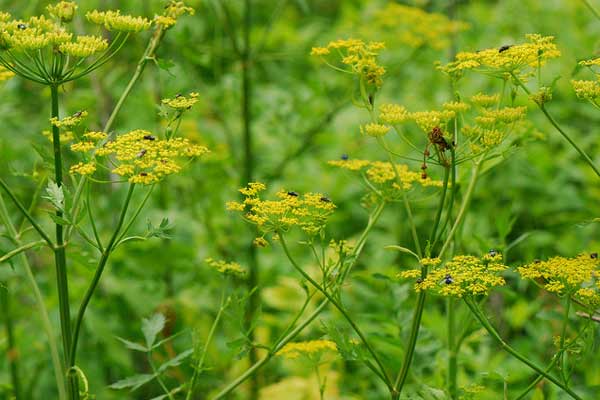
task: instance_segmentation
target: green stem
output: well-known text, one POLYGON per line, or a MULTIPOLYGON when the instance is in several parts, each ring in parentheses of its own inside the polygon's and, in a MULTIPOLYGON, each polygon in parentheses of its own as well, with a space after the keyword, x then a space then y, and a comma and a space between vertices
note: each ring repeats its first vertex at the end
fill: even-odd
POLYGON ((476 303, 473 303, 470 299, 464 298, 465 302, 472 312, 475 317, 488 332, 500 345, 503 349, 523 363, 550 381, 570 395, 573 399, 582 400, 578 395, 556 378, 543 370, 526 357, 513 348, 503 340, 484 314, 478 307, 476 303))
MULTIPOLYGON (((18 199, 6 183, 0 177, 0 186, 4 190, 11 200, 23 215, 31 224, 33 227, 50 247, 54 249, 54 244, 52 240, 39 224, 38 224, 30 213, 23 205, 18 199)), ((18 235, 18 232, 15 233, 18 235)))
POLYGON ((152 370, 154 376, 161 387, 167 396, 170 400, 175 400, 172 393, 169 390, 160 375, 153 361, 152 360, 152 351, 150 351, 147 355, 148 362, 152 370))
POLYGON ((197 380, 202 370, 208 349, 220 320, 225 309, 225 291, 224 287, 221 296, 220 307, 211 327, 206 341, 203 348, 202 352, 194 371, 186 396, 186 400, 191 400, 193 395, 197 380))
MULTIPOLYGON (((149 42, 142 56, 138 61, 135 71, 112 111, 102 131, 108 134, 112 127, 126 100, 140 78, 145 69, 146 65, 150 60, 154 60, 156 55, 156 51, 160 44, 166 32, 162 28, 158 28, 149 42)), ((85 185, 87 181, 87 179, 84 175, 80 180, 73 196, 72 215, 73 220, 77 220, 77 215, 79 212, 79 205, 85 185)), ((71 233, 71 229, 68 230, 67 237, 69 237, 71 233)))
POLYGON ((307 273, 298 265, 291 255, 287 246, 286 241, 282 232, 278 232, 279 240, 286 256, 290 262, 299 273, 328 299, 343 316, 362 341, 368 352, 372 356, 378 367, 381 375, 379 375, 390 390, 392 388, 390 379, 384 366, 376 353, 369 343, 366 337, 341 304, 328 292, 324 289, 307 273))
MULTIPOLYGON (((559 347, 562 351, 565 347, 567 330, 569 319, 569 314, 571 306, 571 294, 569 293, 566 297, 565 311, 563 319, 563 325, 561 334, 560 345, 559 347)), ((568 386, 567 366, 565 356, 567 353, 563 351, 560 357, 562 363, 561 374, 562 374, 564 383, 568 386)))
MULTIPOLYGON (((212 400, 217 400, 223 398, 228 395, 265 365, 286 344, 292 340, 318 317, 329 303, 329 301, 326 297, 317 307, 302 323, 292 330, 284 337, 276 342, 269 353, 255 363, 241 375, 229 384, 215 396, 212 400)), ((354 261, 344 272, 340 284, 343 284, 352 267, 357 261, 363 249, 369 234, 379 219, 386 203, 382 201, 376 208, 371 215, 368 223, 358 240, 352 257, 354 261)), ((296 317, 292 325, 297 321, 298 317, 296 317)), ((285 331, 291 330, 291 327, 285 331)))
POLYGON ((442 193, 436 214, 433 227, 429 238, 428 245, 429 250, 428 250, 426 255, 429 256, 433 250, 433 246, 435 246, 436 242, 437 232, 441 218, 447 192, 449 177, 451 168, 445 166, 445 172, 444 176, 442 193))
POLYGON ((600 14, 592 4, 587 0, 582 0, 585 5, 592 13, 596 18, 600 20, 600 14))
MULTIPOLYGON (((56 245, 54 251, 58 293, 61 331, 65 363, 65 367, 69 365, 71 344, 71 329, 67 265, 65 245, 63 234, 63 225, 57 222, 55 227, 56 237, 56 245)), ((54 154, 55 180, 56 185, 61 189, 63 185, 62 160, 60 136, 60 131, 57 126, 52 125, 53 146, 54 154)), ((58 86, 50 85, 52 109, 51 117, 59 119, 59 109, 58 86)), ((68 383, 67 387, 69 398, 75 400, 79 400, 79 392, 77 382, 77 378, 69 374, 68 383)), ((57 210, 56 215, 60 220, 63 216, 63 210, 57 210)))
MULTIPOLYGON (((22 265, 25 271, 25 275, 33 293, 42 324, 42 326, 47 338, 59 397, 62 400, 67 399, 65 383, 63 376, 63 366, 60 360, 59 351, 57 345, 56 338, 43 297, 34 276, 28 260, 25 254, 21 253, 17 259, 22 265)), ((17 245, 21 245, 18 233, 9 216, 3 197, 0 194, 0 219, 5 226, 13 242, 17 245)))
MULTIPOLYGON (((600 177, 600 170, 594 163, 590 156, 576 144, 568 134, 564 131, 553 117, 549 113, 545 107, 545 105, 536 103, 542 112, 548 120, 553 126, 568 142, 580 155, 584 160, 593 170, 598 177, 600 177)), ((518 76, 511 72, 511 75, 513 79, 517 84, 520 87, 529 95, 531 95, 530 91, 525 85, 518 77, 518 76)))
POLYGON ((34 242, 23 245, 7 253, 1 257, 0 258, 0 264, 9 260, 13 257, 22 253, 30 249, 41 246, 45 244, 45 241, 36 241, 38 242, 34 242))
POLYGON ((15 340, 12 314, 10 304, 10 298, 8 295, 8 288, 5 283, 0 282, 0 304, 5 323, 5 327, 7 338, 7 358, 10 368, 10 372, 12 385, 12 389, 15 399, 22 399, 21 385, 19 375, 19 354, 15 340))
POLYGON ((116 243, 117 238, 123 225, 132 196, 135 188, 135 184, 130 184, 126 199, 124 203, 114 232, 111 238, 103 252, 99 261, 96 271, 80 305, 75 323, 75 327, 73 333, 73 341, 70 349, 69 368, 75 366, 76 362, 76 354, 78 341, 80 334, 81 325, 85 314, 86 309, 96 289, 109 258, 116 243))
POLYGON ((461 223, 468 208, 479 174, 481 170, 481 166, 483 163, 483 156, 478 160, 475 163, 469 184, 459 211, 452 227, 438 255, 441 259, 453 239, 453 237, 461 223))
POLYGON ((449 296, 447 301, 448 347, 448 389, 451 399, 454 400, 458 399, 457 390, 457 353, 458 349, 456 344, 455 331, 455 314, 453 298, 449 296))

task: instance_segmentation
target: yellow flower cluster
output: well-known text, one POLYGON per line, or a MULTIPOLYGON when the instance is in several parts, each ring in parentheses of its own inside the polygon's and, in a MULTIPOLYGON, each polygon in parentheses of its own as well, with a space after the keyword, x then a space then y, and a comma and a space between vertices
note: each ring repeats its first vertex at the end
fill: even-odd
POLYGON ((582 80, 572 80, 571 83, 575 92, 577 97, 581 99, 587 100, 594 101, 600 96, 600 81, 582 80))
POLYGON ((2 66, 0 66, 0 82, 5 81, 13 77, 14 75, 14 73, 13 72, 8 70, 2 66))
POLYGON ((277 200, 262 200, 259 194, 266 189, 265 184, 254 182, 239 191, 246 197, 241 203, 232 201, 226 204, 228 210, 245 212, 245 219, 254 224, 265 234, 280 231, 286 231, 295 226, 300 227, 308 236, 314 236, 322 232, 329 217, 336 208, 335 204, 327 197, 319 193, 305 193, 301 195, 295 192, 282 190, 276 193, 277 200))
POLYGON ((385 46, 383 42, 372 42, 366 43, 358 39, 344 39, 331 42, 325 47, 316 47, 312 49, 311 55, 316 56, 324 57, 334 52, 341 58, 341 63, 350 69, 345 71, 359 76, 367 82, 378 87, 382 85, 382 77, 385 73, 385 69, 377 63, 377 57, 379 53, 385 46))
POLYGON ((313 341, 297 342, 287 343, 282 349, 277 352, 277 355, 291 359, 295 359, 301 356, 313 357, 318 356, 327 351, 338 351, 335 342, 328 340, 311 340, 313 341))
POLYGON ((451 110, 446 110, 438 111, 434 110, 432 111, 428 111, 414 112, 410 114, 410 118, 425 132, 428 133, 432 131, 436 127, 440 128, 445 124, 456 117, 456 112, 451 110))
POLYGON ((247 272, 239 263, 235 262, 227 262, 220 260, 215 260, 211 258, 207 258, 205 261, 209 266, 213 268, 217 271, 225 275, 232 276, 238 278, 246 278, 247 272))
POLYGON ((102 52, 108 48, 108 41, 102 37, 96 36, 87 36, 78 36, 74 42, 70 42, 62 43, 59 47, 59 51, 74 57, 85 58, 97 53, 102 52))
POLYGON ((532 263, 522 266, 517 269, 522 278, 541 281, 545 289, 559 295, 573 295, 584 304, 595 307, 600 305, 600 272, 600 264, 597 253, 583 254, 573 258, 568 258, 557 256, 545 261, 536 260, 532 263))
POLYGON ((400 105, 394 104, 383 104, 380 108, 379 120, 386 123, 391 125, 403 123, 409 119, 409 114, 405 107, 400 105))
POLYGON ((360 129, 362 134, 366 134, 368 136, 376 137, 380 137, 384 136, 389 132, 390 128, 389 126, 375 123, 370 123, 360 127, 362 128, 360 129))
POLYGON ((174 98, 170 98, 162 99, 162 104, 163 104, 175 110, 180 111, 188 110, 199 101, 198 96, 199 98, 199 93, 192 92, 188 96, 184 96, 180 94, 176 95, 174 98))
POLYGON ((468 24, 458 21, 453 21, 444 15, 437 13, 429 13, 419 8, 407 6, 392 2, 376 13, 376 23, 380 25, 384 28, 384 32, 389 32, 390 40, 397 41, 401 44, 409 46, 413 48, 418 48, 427 46, 439 50, 448 47, 450 43, 450 38, 455 34, 468 28, 468 24))
POLYGON ((178 18, 185 14, 194 15, 195 12, 193 8, 186 6, 184 2, 180 1, 170 1, 165 7, 162 15, 156 15, 154 19, 155 24, 165 29, 169 29, 176 24, 178 18))
MULTIPOLYGON (((60 141, 62 144, 67 143, 73 141, 75 137, 73 131, 62 131, 64 132, 60 132, 60 141)), ((53 137, 52 132, 48 130, 44 130, 43 132, 42 130, 42 135, 48 139, 52 144, 53 142, 53 137)))
MULTIPOLYGON (((456 256, 443 265, 439 265, 439 258, 429 264, 434 267, 429 273, 425 279, 418 279, 415 285, 415 291, 428 290, 439 295, 445 296, 462 297, 470 295, 487 295, 493 287, 505 285, 505 280, 499 274, 508 268, 506 265, 502 264, 502 256, 493 250, 481 257, 462 255, 456 256)), ((411 269, 400 273, 399 278, 415 278, 421 276, 421 269, 411 269)))
POLYGON ((42 15, 38 17, 32 17, 28 20, 8 20, 0 22, 0 50, 9 50, 17 52, 36 51, 44 48, 57 46, 70 41, 73 35, 58 24, 42 15))
MULTIPOLYGON (((113 156, 110 160, 116 165, 111 171, 117 175, 127 177, 129 182, 133 183, 150 184, 158 182, 166 176, 178 173, 182 168, 178 161, 181 158, 191 158, 201 156, 209 151, 206 147, 193 144, 188 140, 183 138, 175 138, 168 140, 162 140, 154 136, 150 132, 143 130, 135 130, 119 136, 113 141, 100 145, 99 141, 104 140, 104 135, 99 132, 90 132, 83 136, 87 140, 71 145, 72 151, 88 152, 95 150, 95 156, 113 156)), ((81 173, 83 167, 71 168, 71 173, 81 173)), ((91 171, 89 167, 82 171, 91 171)))
POLYGON ((443 187, 443 182, 438 180, 434 180, 429 177, 423 178, 421 173, 410 171, 408 166, 404 164, 397 164, 393 165, 389 162, 374 161, 355 159, 350 159, 346 160, 332 160, 328 162, 329 165, 360 173, 369 183, 371 188, 376 190, 378 194, 391 201, 402 199, 402 192, 411 190, 415 185, 419 185, 423 187, 443 187))
POLYGON ((121 15, 120 10, 102 11, 94 10, 86 14, 86 18, 92 23, 103 26, 110 31, 133 32, 138 32, 149 29, 151 25, 151 21, 142 17, 136 17, 128 15, 121 15))
POLYGON ((442 71, 454 77, 460 77, 464 71, 476 69, 488 71, 489 70, 501 72, 511 72, 515 73, 526 67, 536 67, 544 64, 547 60, 559 57, 561 54, 554 42, 554 37, 550 36, 543 36, 539 34, 530 34, 526 36, 527 42, 514 45, 506 45, 499 48, 495 48, 487 49, 475 52, 461 52, 457 54, 455 60, 445 65, 437 67, 442 71))
POLYGON ((470 99, 473 104, 480 107, 487 108, 495 106, 499 103, 500 99, 500 94, 492 94, 492 95, 481 93, 472 96, 470 99))
POLYGON ((498 109, 484 108, 480 110, 480 114, 474 118, 475 125, 465 125, 461 131, 464 136, 471 140, 471 149, 475 154, 497 146, 503 142, 510 131, 510 126, 525 117, 527 111, 526 107, 505 107, 498 109))
POLYGON ((80 124, 88 115, 88 111, 80 111, 72 115, 61 119, 54 117, 50 119, 50 123, 54 126, 60 128, 71 128, 76 126, 80 124))
POLYGON ((70 174, 88 175, 92 175, 96 170, 96 165, 94 162, 82 163, 84 162, 80 162, 70 167, 70 174))
POLYGON ((454 101, 452 102, 448 102, 443 104, 443 109, 446 110, 451 111, 455 113, 460 113, 468 111, 471 107, 470 104, 464 102, 454 101))
POLYGON ((67 23, 72 21, 74 17, 76 9, 78 8, 77 4, 73 2, 62 1, 54 5, 48 5, 46 8, 49 14, 53 17, 58 19, 62 22, 67 23))

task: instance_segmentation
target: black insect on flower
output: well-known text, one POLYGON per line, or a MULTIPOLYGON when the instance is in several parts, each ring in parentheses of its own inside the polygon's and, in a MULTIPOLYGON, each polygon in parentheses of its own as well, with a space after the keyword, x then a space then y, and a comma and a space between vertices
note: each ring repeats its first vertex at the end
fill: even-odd
POLYGON ((494 257, 498 255, 498 253, 495 249, 491 249, 490 251, 489 249, 488 255, 492 257, 494 257))
POLYGON ((152 135, 146 135, 142 137, 144 138, 142 139, 152 141, 157 140, 155 139, 157 138, 152 135))
POLYGON ((341 160, 347 161, 349 158, 350 157, 346 154, 342 154, 341 156, 341 160))
POLYGON ((447 284, 448 285, 453 283, 454 282, 451 276, 452 275, 447 274, 444 279, 445 284, 447 284))
POLYGON ((17 28, 21 30, 23 30, 27 29, 27 25, 23 23, 21 23, 17 25, 17 28))
POLYGON ((296 192, 294 191, 291 191, 287 192, 288 195, 292 197, 297 197, 300 195, 296 192))
POLYGON ((591 253, 590 256, 592 259, 598 259, 598 253, 594 252, 596 253, 591 253))
POLYGON ((320 198, 321 203, 322 202, 329 203, 332 201, 330 199, 324 196, 320 198))
POLYGON ((142 149, 139 153, 137 153, 136 157, 139 158, 143 157, 147 152, 147 150, 146 149, 142 149))
POLYGON ((80 111, 76 112, 73 116, 73 117, 78 118, 82 116, 83 112, 84 111, 80 111))
POLYGON ((423 279, 422 278, 418 278, 416 281, 417 284, 419 284, 423 282, 423 279))
POLYGON ((145 172, 141 172, 139 175, 143 177, 145 177, 149 175, 145 172))
POLYGON ((508 50, 509 49, 514 45, 504 45, 502 46, 498 49, 499 54, 500 53, 501 53, 508 50))
POLYGON ((536 259, 535 258, 534 263, 538 264, 542 262, 540 261, 542 260, 536 259))

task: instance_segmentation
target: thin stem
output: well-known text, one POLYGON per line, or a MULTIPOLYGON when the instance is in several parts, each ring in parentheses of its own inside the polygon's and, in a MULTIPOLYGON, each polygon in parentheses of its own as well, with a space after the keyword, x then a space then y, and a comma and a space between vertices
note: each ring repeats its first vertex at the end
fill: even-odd
POLYGON ((12 386, 12 391, 15 399, 22 399, 21 382, 19 376, 19 353, 17 348, 14 334, 13 317, 10 304, 10 298, 8 295, 8 288, 5 283, 0 282, 0 308, 4 317, 6 335, 7 337, 7 359, 10 367, 10 371, 12 386))
MULTIPOLYGON (((65 382, 63 378, 63 366, 60 359, 56 338, 42 294, 33 274, 30 264, 25 254, 21 253, 16 260, 20 263, 25 271, 26 279, 33 293, 42 324, 42 326, 47 338, 59 397, 62 400, 67 399, 66 392, 65 382)), ((21 244, 17 230, 11 220, 3 197, 0 194, 0 219, 6 228, 7 232, 14 243, 19 246, 21 244)))
MULTIPOLYGON (((580 155, 584 160, 593 170, 598 177, 600 177, 600 171, 591 158, 588 154, 575 143, 572 139, 560 126, 557 122, 550 114, 547 110, 544 104, 536 103, 542 112, 548 120, 553 126, 568 142, 580 155)), ((530 91, 525 85, 518 77, 518 76, 511 72, 511 75, 513 79, 517 84, 520 87, 529 95, 531 95, 530 91)))
POLYGON ((556 378, 543 370, 526 357, 513 348, 503 340, 484 314, 479 308, 476 303, 474 303, 469 299, 464 298, 465 302, 476 318, 494 339, 500 344, 503 349, 523 363, 550 381, 570 395, 573 399, 582 400, 578 395, 556 378))
POLYGON ((372 356, 380 371, 379 371, 383 376, 384 383, 391 389, 391 382, 386 370, 378 356, 369 343, 366 337, 341 304, 335 299, 324 289, 307 273, 298 265, 291 255, 287 246, 286 241, 282 232, 278 232, 279 240, 284 251, 289 261, 299 273, 328 299, 343 316, 362 341, 370 355, 372 356))
POLYGON ((447 348, 449 353, 448 358, 448 389, 451 399, 454 400, 458 398, 457 393, 457 353, 458 349, 456 344, 455 331, 456 326, 455 321, 455 314, 453 297, 449 296, 447 300, 447 316, 448 344, 447 348))
POLYGON ((4 190, 11 200, 23 215, 31 224, 33 227, 50 247, 53 248, 55 247, 53 242, 48 235, 43 229, 35 220, 28 210, 22 204, 11 190, 4 180, 0 178, 0 186, 4 190))
POLYGON ((462 221, 467 210, 481 169, 483 154, 481 158, 475 163, 469 184, 459 211, 452 227, 438 255, 441 258, 444 254, 452 241, 453 237, 462 221))
POLYGON ((197 380, 202 370, 208 349, 221 318, 224 311, 226 307, 225 302, 225 287, 224 287, 221 294, 220 307, 211 327, 200 357, 194 371, 186 396, 186 400, 191 400, 193 395, 197 380))
POLYGON ((135 184, 130 184, 126 199, 124 203, 114 232, 111 238, 103 252, 97 266, 96 271, 80 305, 75 323, 75 327, 73 333, 72 347, 70 349, 69 367, 75 366, 76 362, 76 354, 81 325, 88 305, 96 289, 109 258, 116 243, 117 238, 123 225, 132 196, 135 188, 135 184))
MULTIPOLYGON (((229 384, 215 396, 212 400, 218 400, 228 395, 245 381, 257 372, 261 368, 286 344, 292 340, 318 317, 329 303, 329 299, 325 298, 317 307, 302 323, 292 330, 287 335, 276 342, 268 353, 254 364, 241 375, 229 384)), ((340 286, 344 282, 352 267, 357 261, 366 243, 367 237, 379 219, 386 203, 382 201, 376 208, 370 216, 369 221, 358 240, 352 256, 353 261, 344 272, 340 282, 340 286)), ((297 322, 297 317, 290 327, 287 331, 297 322)))
POLYGON ((435 244, 435 240, 437 236, 437 232, 441 218, 442 212, 444 208, 444 205, 447 192, 449 177, 451 169, 449 167, 445 167, 445 171, 444 176, 442 193, 434 221, 431 233, 429 238, 428 245, 429 251, 425 252, 430 254, 435 244))
POLYGON ((161 387, 170 400, 174 400, 174 397, 165 384, 152 360, 152 352, 150 351, 147 356, 148 362, 152 370, 154 376, 161 387))
POLYGON ((600 14, 592 4, 587 0, 582 0, 585 5, 592 13, 596 18, 600 20, 600 14))
POLYGON ((1 257, 0 258, 0 264, 9 260, 13 257, 22 253, 30 249, 41 246, 45 244, 45 241, 35 241, 37 242, 32 242, 21 246, 9 252, 8 252, 1 257))
MULTIPOLYGON (((66 253, 63 232, 63 225, 56 223, 55 230, 56 234, 55 261, 57 284, 59 299, 59 306, 60 320, 65 366, 69 365, 71 344, 71 329, 69 296, 66 253)), ((57 126, 52 125, 53 146, 54 152, 55 180, 56 185, 61 189, 63 185, 62 160, 60 136, 60 131, 57 126)), ((58 86, 50 85, 51 93, 51 102, 52 106, 51 117, 59 119, 59 109, 58 86)), ((77 381, 77 377, 69 375, 67 387, 69 398, 75 400, 79 400, 79 393, 77 381)), ((63 216, 63 211, 58 209, 55 214, 60 220, 63 216)))
MULTIPOLYGON (((565 348, 566 338, 567 329, 569 320, 569 314, 571 306, 571 296, 569 292, 566 297, 565 306, 565 310, 563 319, 563 323, 560 341, 560 345, 559 347, 561 350, 565 348)), ((564 383, 568 386, 568 378, 566 370, 566 361, 565 356, 566 352, 562 352, 560 358, 562 363, 561 374, 562 374, 564 383)))

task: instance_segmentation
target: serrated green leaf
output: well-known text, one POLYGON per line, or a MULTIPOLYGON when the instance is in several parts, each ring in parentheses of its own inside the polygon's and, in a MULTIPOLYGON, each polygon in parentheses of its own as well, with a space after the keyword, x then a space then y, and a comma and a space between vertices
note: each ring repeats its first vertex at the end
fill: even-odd
POLYGON ((151 348, 155 342, 157 336, 164 328, 166 320, 163 314, 157 313, 150 318, 142 320, 142 331, 144 335, 146 342, 147 348, 151 348))
POLYGON ((135 375, 122 380, 116 382, 108 386, 113 389, 120 389, 131 388, 131 391, 134 391, 143 385, 151 381, 156 375, 150 374, 138 374, 140 375, 135 375))
POLYGON ((144 352, 148 352, 150 350, 144 346, 140 344, 133 342, 127 340, 120 337, 116 337, 119 341, 123 343, 127 348, 132 350, 144 352))
POLYGON ((58 186, 54 181, 50 180, 46 189, 47 196, 41 196, 47 200, 53 205, 56 210, 60 211, 64 211, 64 193, 61 186, 58 186))
POLYGON ((166 369, 180 365, 183 360, 188 357, 192 354, 194 350, 192 348, 181 353, 172 359, 162 364, 158 369, 158 373, 165 371, 166 369))

